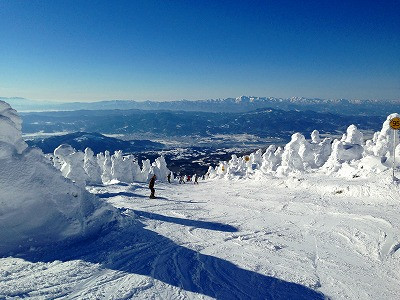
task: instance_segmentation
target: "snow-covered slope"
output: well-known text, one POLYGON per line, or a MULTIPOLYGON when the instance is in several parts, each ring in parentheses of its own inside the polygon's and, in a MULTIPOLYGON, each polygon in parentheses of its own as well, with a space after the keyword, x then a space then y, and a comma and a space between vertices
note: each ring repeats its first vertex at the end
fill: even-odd
POLYGON ((325 175, 307 174, 301 177, 279 178, 268 176, 261 179, 199 181, 200 185, 156 183, 156 199, 148 199, 148 188, 143 184, 95 186, 88 189, 122 210, 127 218, 132 218, 136 225, 110 232, 89 242, 49 251, 37 249, 21 256, 0 259, 0 297, 20 297, 86 299, 322 299, 320 292, 331 299, 398 299, 400 295, 399 281, 400 253, 398 186, 391 183, 389 174, 385 172, 375 178, 357 178, 346 180, 325 175))

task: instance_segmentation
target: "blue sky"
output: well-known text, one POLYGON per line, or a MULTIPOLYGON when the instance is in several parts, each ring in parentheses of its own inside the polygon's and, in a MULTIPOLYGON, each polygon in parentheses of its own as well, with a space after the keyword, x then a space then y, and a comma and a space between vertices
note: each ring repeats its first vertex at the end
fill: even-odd
POLYGON ((233 97, 244 95, 286 97, 297 96, 327 98, 400 99, 400 1, 334 1, 268 1, 199 1, 148 1, 38 1, 0 0, 0 97, 18 96, 41 100, 76 101, 90 101, 110 99, 156 100, 200 99, 233 97))

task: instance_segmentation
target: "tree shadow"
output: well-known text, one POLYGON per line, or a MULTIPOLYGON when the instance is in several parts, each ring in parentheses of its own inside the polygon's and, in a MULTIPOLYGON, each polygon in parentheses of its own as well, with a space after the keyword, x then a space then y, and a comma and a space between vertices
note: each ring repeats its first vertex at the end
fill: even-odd
POLYGON ((162 200, 178 203, 189 203, 193 204, 198 203, 206 203, 208 202, 202 201, 192 201, 176 200, 172 200, 165 197, 162 197, 156 196, 155 200, 162 200))
POLYGON ((111 192, 108 192, 104 193, 99 193, 95 194, 97 197, 102 198, 109 198, 119 196, 133 197, 138 198, 148 198, 148 196, 146 196, 130 192, 114 192, 116 193, 111 192))
MULTIPOLYGON (((324 295, 302 285, 285 281, 241 268, 226 260, 209 255, 203 254, 177 244, 173 241, 157 233, 145 228, 143 223, 135 219, 127 226, 110 229, 88 239, 67 246, 48 248, 26 253, 20 257, 32 262, 45 262, 79 260, 101 264, 104 268, 121 271, 131 274, 138 274, 147 276, 184 290, 223 300, 244 299, 324 299, 324 295)), ((190 226, 202 226, 201 222, 168 217, 155 214, 147 214, 139 211, 139 215, 190 226)), ((214 230, 219 230, 217 225, 203 225, 202 229, 208 227, 214 230)), ((132 290, 136 289, 133 285, 132 290)))
POLYGON ((159 214, 153 213, 137 210, 132 210, 137 216, 166 222, 178 224, 182 225, 206 229, 211 230, 229 232, 237 232, 238 229, 230 225, 225 224, 216 222, 201 221, 175 217, 167 216, 159 214))

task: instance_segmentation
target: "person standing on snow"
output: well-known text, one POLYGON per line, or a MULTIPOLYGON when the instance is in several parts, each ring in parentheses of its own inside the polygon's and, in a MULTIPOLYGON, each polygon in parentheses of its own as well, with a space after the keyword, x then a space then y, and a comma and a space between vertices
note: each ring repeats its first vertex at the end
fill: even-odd
POLYGON ((170 179, 171 181, 171 172, 167 175, 168 183, 171 183, 170 179))
POLYGON ((151 191, 151 193, 150 198, 152 199, 156 198, 155 195, 155 190, 154 188, 156 177, 155 173, 151 178, 149 184, 149 188, 151 191))
POLYGON ((198 176, 196 173, 194 176, 194 184, 199 184, 198 181, 198 176))

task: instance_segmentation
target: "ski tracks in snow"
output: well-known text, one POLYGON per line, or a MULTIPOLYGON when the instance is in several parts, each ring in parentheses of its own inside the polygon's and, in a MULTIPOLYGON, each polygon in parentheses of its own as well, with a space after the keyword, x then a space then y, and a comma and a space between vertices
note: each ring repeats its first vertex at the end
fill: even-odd
MULTIPOLYGON (((263 181, 246 180, 235 182, 222 180, 202 182, 198 185, 157 184, 156 191, 157 199, 148 199, 148 190, 144 184, 118 185, 89 188, 92 192, 101 194, 102 198, 134 217, 132 225, 119 231, 109 233, 88 245, 84 245, 67 253, 76 260, 59 262, 60 268, 69 266, 72 275, 60 273, 44 295, 50 298, 91 299, 264 299, 289 299, 293 298, 320 299, 322 295, 312 291, 317 290, 334 299, 397 299, 400 295, 400 289, 396 283, 400 279, 396 271, 399 266, 400 254, 398 210, 394 204, 398 194, 389 194, 384 198, 372 199, 384 191, 384 184, 375 189, 350 182, 341 188, 339 179, 298 180, 290 178, 286 180, 274 179, 263 181), (88 265, 87 274, 82 271, 88 265), (387 211, 382 212, 385 203, 387 211)), ((40 262, 34 262, 24 271, 10 268, 20 277, 9 283, 18 282, 27 274, 45 277, 45 272, 39 269, 40 262)), ((20 284, 13 295, 40 295, 33 284, 20 284)), ((0 278, 13 278, 14 274, 6 276, 8 268, 3 271, 0 263, 0 278)), ((44 285, 36 285, 37 290, 44 285)))

